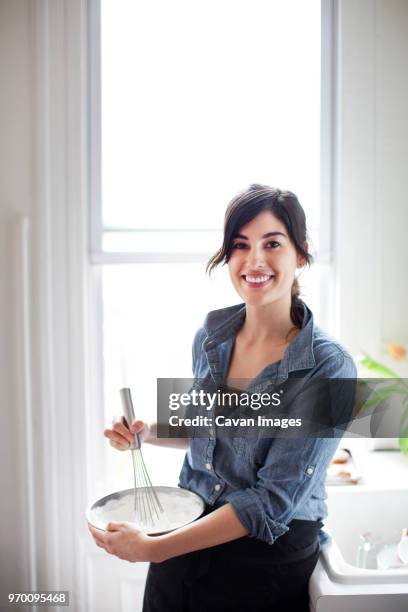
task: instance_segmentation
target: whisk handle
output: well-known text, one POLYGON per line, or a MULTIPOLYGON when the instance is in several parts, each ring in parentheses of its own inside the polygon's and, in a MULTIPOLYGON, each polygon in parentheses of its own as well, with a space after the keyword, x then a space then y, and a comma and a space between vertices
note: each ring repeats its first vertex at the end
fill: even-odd
MULTIPOLYGON (((135 415, 133 403, 130 388, 120 388, 120 393, 124 415, 127 422, 129 428, 131 424, 135 419, 135 415)), ((135 435, 135 441, 134 445, 131 445, 130 448, 140 448, 141 444, 139 435, 137 432, 135 435)))

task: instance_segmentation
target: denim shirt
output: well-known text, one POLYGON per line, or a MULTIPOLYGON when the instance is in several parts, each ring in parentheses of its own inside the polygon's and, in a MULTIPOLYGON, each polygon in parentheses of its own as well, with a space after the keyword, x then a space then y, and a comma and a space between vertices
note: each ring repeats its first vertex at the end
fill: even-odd
MULTIPOLYGON (((327 515, 325 482, 327 469, 340 441, 339 437, 323 438, 295 438, 281 437, 251 440, 241 437, 218 437, 213 429, 207 437, 191 437, 180 475, 179 485, 200 495, 209 506, 218 507, 229 502, 241 522, 248 530, 250 536, 271 544, 289 529, 288 524, 294 519, 323 521, 327 515)), ((293 376, 309 378, 357 378, 357 370, 352 358, 340 344, 314 324, 312 311, 303 303, 304 314, 301 331, 287 348, 282 359, 265 367, 247 387, 246 392, 268 392, 272 385, 280 384, 293 376)), ((236 335, 245 320, 246 310, 245 303, 209 312, 203 325, 196 333, 193 344, 193 374, 195 379, 211 379, 217 384, 225 384, 236 335)), ((351 399, 339 397, 336 408, 348 420, 352 412, 351 399)), ((322 545, 331 538, 320 528, 319 540, 322 545)))

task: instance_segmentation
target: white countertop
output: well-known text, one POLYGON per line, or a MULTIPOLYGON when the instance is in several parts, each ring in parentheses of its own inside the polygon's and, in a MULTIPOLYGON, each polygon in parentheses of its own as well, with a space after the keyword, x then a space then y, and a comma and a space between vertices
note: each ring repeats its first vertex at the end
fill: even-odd
POLYGON ((332 492, 334 490, 343 491, 346 489, 362 489, 360 488, 383 489, 408 488, 408 455, 404 455, 398 450, 370 450, 371 440, 361 439, 343 438, 340 443, 339 447, 350 450, 358 471, 363 476, 358 484, 341 486, 327 486, 328 491, 332 492))

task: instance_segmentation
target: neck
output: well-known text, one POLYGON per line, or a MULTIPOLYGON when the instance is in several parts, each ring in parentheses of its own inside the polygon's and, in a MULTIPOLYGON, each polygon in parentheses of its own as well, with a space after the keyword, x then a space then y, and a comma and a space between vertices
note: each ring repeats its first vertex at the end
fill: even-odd
POLYGON ((243 326, 241 330, 242 338, 250 344, 267 341, 276 344, 290 342, 293 338, 297 329, 290 317, 291 299, 289 296, 289 300, 275 302, 261 306, 246 305, 246 318, 243 326))

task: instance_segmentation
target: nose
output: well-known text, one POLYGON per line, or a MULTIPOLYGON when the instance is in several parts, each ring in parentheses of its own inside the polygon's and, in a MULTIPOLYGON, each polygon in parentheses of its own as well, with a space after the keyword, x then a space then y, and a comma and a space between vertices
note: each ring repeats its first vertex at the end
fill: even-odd
POLYGON ((258 269, 262 269, 265 265, 265 258, 264 253, 261 248, 254 247, 247 250, 247 264, 250 269, 254 270, 258 269))

